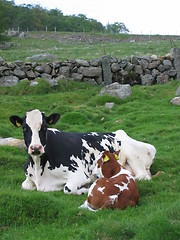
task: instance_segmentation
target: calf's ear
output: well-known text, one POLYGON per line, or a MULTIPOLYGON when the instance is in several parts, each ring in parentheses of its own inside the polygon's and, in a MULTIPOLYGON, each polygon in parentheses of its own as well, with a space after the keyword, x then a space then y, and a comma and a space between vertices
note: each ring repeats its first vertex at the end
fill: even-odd
POLYGON ((54 114, 49 115, 51 116, 46 117, 47 124, 54 124, 59 120, 60 116, 60 114, 52 113, 54 114))
POLYGON ((10 119, 11 123, 17 127, 21 127, 22 125, 23 119, 18 116, 12 116, 8 119, 10 119))

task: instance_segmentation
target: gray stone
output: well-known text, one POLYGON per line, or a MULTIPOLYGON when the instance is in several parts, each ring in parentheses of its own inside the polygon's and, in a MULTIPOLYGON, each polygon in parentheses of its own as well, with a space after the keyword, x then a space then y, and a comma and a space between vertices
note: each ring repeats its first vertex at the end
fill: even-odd
POLYGON ((38 81, 30 81, 30 87, 38 85, 38 81))
POLYGON ((0 79, 0 86, 14 86, 18 84, 19 82, 19 78, 15 76, 5 76, 1 78, 0 79))
POLYGON ((172 67, 171 68, 168 72, 169 77, 171 78, 175 78, 176 74, 177 74, 176 70, 172 67))
POLYGON ((138 61, 137 57, 133 56, 131 56, 131 63, 135 65, 138 65, 138 61))
POLYGON ((90 65, 96 67, 101 66, 102 62, 102 60, 100 59, 94 59, 90 61, 90 65))
POLYGON ((127 64, 124 68, 124 70, 128 72, 129 73, 133 70, 134 66, 134 65, 129 62, 127 62, 127 64))
POLYGON ((120 70, 120 66, 119 63, 112 63, 111 68, 111 70, 113 73, 119 71, 120 70))
POLYGON ((49 74, 51 74, 52 70, 51 66, 48 64, 47 63, 44 67, 44 73, 49 74))
POLYGON ((83 77, 83 75, 78 73, 72 73, 72 78, 77 81, 82 81, 83 77))
POLYGON ((28 71, 26 73, 27 78, 31 80, 35 79, 36 75, 35 74, 32 70, 28 71))
MULTIPOLYGON (((103 75, 104 85, 108 85, 112 83, 112 76, 110 64, 110 56, 103 56, 102 59, 102 71, 103 75)), ((100 76, 99 74, 98 78, 100 76)))
POLYGON ((4 61, 4 60, 1 56, 0 58, 0 63, 3 63, 4 61))
POLYGON ((164 84, 168 82, 169 81, 169 77, 168 74, 164 73, 163 73, 157 76, 157 83, 160 84, 164 84))
POLYGON ((49 61, 50 61, 54 59, 57 59, 58 57, 59 56, 47 53, 42 53, 44 54, 38 54, 31 57, 27 57, 26 60, 27 61, 38 61, 36 62, 41 61, 46 61, 44 60, 49 61))
POLYGON ((39 73, 43 73, 44 69, 45 68, 41 65, 35 67, 35 71, 37 71, 39 73))
POLYGON ((141 84, 144 85, 152 85, 154 80, 154 79, 151 74, 146 74, 144 75, 145 76, 141 75, 141 84))
POLYGON ((180 96, 180 86, 179 86, 176 91, 175 96, 180 96))
POLYGON ((115 103, 113 102, 107 102, 105 105, 106 108, 108 109, 112 109, 114 107, 115 103))
POLYGON ((53 86, 58 86, 59 82, 58 84, 58 80, 54 79, 46 79, 48 82, 50 86, 55 87, 53 86))
POLYGON ((157 68, 160 64, 162 62, 159 60, 154 60, 148 64, 148 69, 151 69, 149 70, 157 68))
POLYGON ((163 64, 166 68, 167 69, 169 70, 172 66, 172 62, 169 60, 165 60, 164 59, 163 64))
POLYGON ((19 69, 15 69, 13 73, 14 73, 15 77, 16 76, 20 79, 24 79, 26 76, 25 72, 23 72, 23 71, 19 69))
POLYGON ((161 73, 156 69, 153 69, 151 75, 152 73, 152 77, 155 78, 161 73))
POLYGON ((176 79, 180 80, 180 48, 175 48, 170 51, 172 52, 174 59, 174 66, 177 73, 176 78, 176 79))
POLYGON ((19 35, 19 32, 14 30, 8 30, 8 36, 11 37, 15 37, 19 35))
POLYGON ((143 59, 140 61, 140 65, 141 65, 143 70, 147 69, 149 62, 147 60, 143 59))
POLYGON ((25 38, 25 33, 23 32, 22 31, 19 35, 20 38, 25 38))
POLYGON ((140 65, 135 65, 134 69, 135 73, 136 74, 137 74, 141 75, 143 72, 142 66, 140 65))
POLYGON ((130 85, 128 84, 126 84, 122 85, 116 82, 114 83, 113 83, 104 87, 101 91, 99 95, 107 94, 111 96, 114 96, 119 98, 124 99, 128 97, 132 94, 132 90, 130 85))
POLYGON ((89 67, 89 65, 88 61, 79 59, 75 61, 77 62, 76 63, 81 66, 88 67, 89 67))
POLYGON ((97 85, 97 81, 96 83, 95 79, 91 78, 84 78, 84 82, 86 82, 91 85, 97 85))
POLYGON ((59 74, 62 75, 64 75, 67 79, 70 75, 70 70, 68 66, 63 66, 59 68, 59 74))
POLYGON ((102 71, 101 67, 80 67, 78 71, 78 73, 82 74, 84 77, 93 77, 91 78, 96 77, 100 77, 102 73, 102 71))
POLYGON ((180 97, 177 97, 173 98, 170 102, 174 105, 178 105, 179 107, 180 103, 180 97))
POLYGON ((41 76, 41 78, 50 80, 52 77, 51 75, 44 73, 42 73, 41 76))

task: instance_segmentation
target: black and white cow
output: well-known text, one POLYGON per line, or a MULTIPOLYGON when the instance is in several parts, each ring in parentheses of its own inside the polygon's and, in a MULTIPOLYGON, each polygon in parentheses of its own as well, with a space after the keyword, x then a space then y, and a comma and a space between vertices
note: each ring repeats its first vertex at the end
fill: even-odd
POLYGON ((94 176, 92 173, 102 152, 108 149, 111 153, 120 150, 120 164, 133 172, 136 178, 141 179, 151 179, 150 172, 150 168, 156 153, 156 149, 152 145, 131 139, 122 129, 111 133, 77 133, 63 132, 53 128, 46 128, 50 124, 54 124, 59 120, 60 116, 59 114, 52 114, 47 117, 38 110, 33 110, 26 113, 25 117, 11 116, 10 121, 17 127, 22 127, 24 136, 24 140, 28 151, 28 159, 25 168, 26 179, 22 184, 22 188, 27 190, 50 191, 62 190, 66 193, 82 194, 88 191, 87 185, 94 180, 94 176))
POLYGON ((89 189, 82 186, 90 183, 93 179, 92 172, 95 166, 99 153, 108 148, 113 151, 120 146, 114 146, 121 143, 116 141, 115 142, 116 133, 110 133, 106 134, 100 133, 76 133, 64 132, 51 128, 47 128, 47 125, 56 123, 60 119, 60 114, 51 114, 48 118, 38 110, 33 110, 26 113, 26 115, 22 118, 15 116, 11 116, 10 120, 14 125, 18 127, 22 125, 25 143, 27 147, 29 156, 25 168, 26 179, 22 184, 22 189, 32 190, 36 189, 39 191, 52 191, 64 189, 64 193, 72 193, 81 194, 87 192, 89 189))

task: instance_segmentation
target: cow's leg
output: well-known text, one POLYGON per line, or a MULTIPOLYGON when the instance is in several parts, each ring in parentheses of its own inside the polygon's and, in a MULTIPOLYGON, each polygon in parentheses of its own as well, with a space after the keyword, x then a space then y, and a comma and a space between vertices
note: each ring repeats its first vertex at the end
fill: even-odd
POLYGON ((26 179, 22 184, 22 189, 29 190, 35 190, 36 188, 36 186, 34 182, 28 177, 26 179))
POLYGON ((81 187, 83 186, 90 183, 91 181, 90 179, 85 172, 78 171, 74 173, 72 172, 70 173, 66 184, 64 187, 64 193, 71 194, 76 194, 80 195, 88 192, 89 188, 81 187))

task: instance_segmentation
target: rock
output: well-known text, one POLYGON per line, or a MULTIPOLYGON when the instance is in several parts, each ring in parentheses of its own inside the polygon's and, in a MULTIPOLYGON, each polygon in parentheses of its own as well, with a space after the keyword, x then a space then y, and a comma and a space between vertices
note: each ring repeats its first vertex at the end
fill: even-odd
POLYGON ((174 66, 177 73, 176 78, 176 79, 180 80, 180 48, 175 48, 171 50, 171 52, 174 58, 174 66))
POLYGON ((177 97, 173 98, 170 102, 174 105, 178 105, 179 107, 180 103, 180 97, 177 97))
POLYGON ((102 60, 100 59, 94 59, 90 61, 90 65, 96 67, 101 66, 102 62, 102 60))
POLYGON ((38 81, 35 80, 33 81, 30 82, 30 87, 38 85, 38 81))
POLYGON ((59 74, 65 76, 66 78, 70 77, 70 70, 68 66, 63 66, 59 68, 59 74))
POLYGON ((111 71, 114 73, 120 70, 120 66, 119 63, 112 63, 111 67, 111 71))
POLYGON ((175 69, 173 68, 175 67, 171 67, 171 68, 168 72, 169 77, 171 78, 175 78, 175 77, 177 73, 175 69))
POLYGON ((14 30, 10 30, 9 28, 7 36, 8 35, 10 37, 15 37, 19 35, 19 32, 14 30))
POLYGON ((151 69, 149 70, 157 68, 160 64, 161 63, 160 60, 155 60, 157 61, 153 60, 152 62, 148 64, 148 69, 151 69))
POLYGON ((18 148, 26 149, 26 144, 25 146, 24 140, 17 139, 13 138, 9 137, 11 138, 0 138, 0 146, 6 145, 11 146, 20 147, 18 148))
POLYGON ((91 78, 96 77, 100 77, 102 73, 102 71, 101 67, 80 67, 78 71, 79 73, 83 74, 84 77, 93 77, 91 78))
POLYGON ((140 64, 143 70, 147 69, 149 62, 147 60, 143 59, 140 61, 140 64))
POLYGON ((113 83, 104 87, 101 91, 99 95, 107 94, 111 96, 114 96, 119 98, 124 99, 131 95, 132 93, 131 86, 128 84, 126 84, 122 85, 116 82, 114 83, 113 83))
POLYGON ((150 74, 146 74, 144 75, 145 76, 141 75, 141 84, 144 85, 152 85, 154 80, 153 76, 150 74))
POLYGON ((52 78, 52 76, 48 74, 44 73, 42 73, 41 76, 41 78, 48 80, 51 80, 52 78))
POLYGON ((72 78, 76 81, 82 81, 83 77, 83 75, 78 73, 72 73, 72 78))
POLYGON ((13 72, 15 76, 16 76, 20 79, 24 79, 26 76, 25 72, 23 72, 23 71, 19 69, 15 69, 13 72))
POLYGON ((1 56, 0 58, 0 63, 1 65, 4 61, 4 60, 1 56))
POLYGON ((157 83, 160 84, 164 84, 168 82, 169 81, 169 77, 168 74, 163 73, 157 76, 157 83))
POLYGON ((164 59, 163 64, 166 68, 168 71, 172 66, 172 62, 169 60, 165 60, 164 59))
POLYGON ((91 78, 84 78, 84 82, 86 82, 91 85, 97 85, 97 81, 96 83, 95 79, 91 78))
POLYGON ((180 86, 179 86, 176 91, 175 96, 180 96, 180 86))
POLYGON ((0 86, 14 86, 18 84, 19 82, 19 78, 15 76, 3 76, 5 77, 1 77, 0 80, 0 86))
POLYGON ((43 72, 50 75, 52 71, 52 69, 50 65, 48 64, 47 63, 44 67, 43 72))
POLYGON ((76 60, 76 63, 80 66, 89 67, 89 65, 88 61, 79 59, 80 60, 76 60))
POLYGON ((31 80, 35 79, 36 75, 35 74, 32 70, 28 71, 26 73, 27 78, 31 80))
POLYGON ((41 54, 35 55, 31 57, 28 57, 27 56, 26 61, 38 61, 36 62, 41 61, 46 61, 44 60, 49 61, 50 61, 54 59, 57 59, 58 57, 59 56, 47 53, 45 53, 41 54))
POLYGON ((25 38, 25 34, 26 33, 22 32, 19 34, 19 38, 23 38, 21 39, 25 38))
POLYGON ((115 103, 113 102, 107 102, 105 105, 106 108, 111 109, 114 107, 115 103))
POLYGON ((134 69, 135 73, 136 74, 137 74, 141 75, 143 72, 142 66, 140 65, 135 65, 134 69))
POLYGON ((129 62, 127 62, 126 67, 125 65, 124 70, 128 72, 128 73, 132 71, 134 67, 134 65, 129 62))

